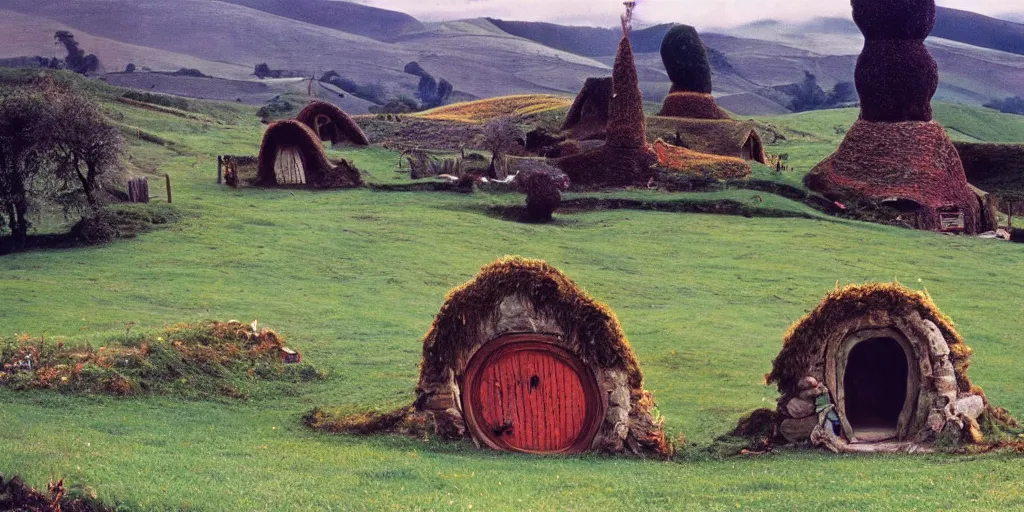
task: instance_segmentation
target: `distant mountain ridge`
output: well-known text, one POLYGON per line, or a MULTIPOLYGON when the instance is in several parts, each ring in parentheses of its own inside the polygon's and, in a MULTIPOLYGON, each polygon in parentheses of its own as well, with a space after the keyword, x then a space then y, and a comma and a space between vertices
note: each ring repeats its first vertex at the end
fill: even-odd
POLYGON ((424 24, 412 16, 401 12, 378 8, 352 2, 332 0, 221 0, 227 3, 236 4, 298 21, 383 41, 387 41, 404 34, 426 30, 424 24))
POLYGON ((968 11, 939 7, 937 11, 937 18, 936 25, 931 35, 976 46, 1024 55, 1024 24, 1001 20, 968 11))
MULTIPOLYGON (((35 56, 54 57, 53 33, 60 30, 72 31, 86 52, 97 54, 107 71, 120 71, 132 63, 141 76, 107 75, 108 80, 132 87, 193 97, 258 103, 283 92, 308 93, 309 85, 300 79, 260 81, 252 73, 257 64, 293 71, 300 76, 321 76, 329 69, 362 87, 381 92, 383 98, 416 97, 419 79, 402 71, 414 60, 435 76, 443 76, 455 86, 454 97, 461 100, 517 94, 546 94, 575 95, 588 77, 609 76, 622 30, 478 18, 425 24, 408 14, 333 0, 0 0, 0 65, 32 65, 35 56), (181 68, 195 68, 217 79, 182 79, 144 71, 171 71, 181 68)), ((850 19, 835 17, 797 23, 766 20, 721 32, 701 31, 713 68, 714 91, 723 106, 742 116, 785 113, 792 107, 762 94, 765 90, 800 82, 809 71, 825 91, 839 83, 853 81, 854 64, 864 40, 850 19)), ((1000 50, 1016 48, 1019 25, 959 11, 940 10, 941 16, 953 23, 927 42, 942 71, 937 100, 978 105, 1013 96, 1024 96, 1024 57, 1000 50), (995 51, 966 41, 1001 48, 995 51)), ((661 102, 671 87, 658 50, 671 23, 636 29, 631 35, 643 94, 648 101, 661 102)), ((323 88, 322 98, 341 103, 352 113, 366 113, 370 103, 323 88)))
MULTIPOLYGON (((611 28, 571 26, 540 22, 532 22, 510 21, 492 18, 485 19, 508 34, 530 40, 549 47, 588 57, 597 57, 615 54, 622 35, 621 28, 611 28)), ((674 24, 670 23, 634 30, 630 37, 635 53, 659 52, 663 38, 674 24)))

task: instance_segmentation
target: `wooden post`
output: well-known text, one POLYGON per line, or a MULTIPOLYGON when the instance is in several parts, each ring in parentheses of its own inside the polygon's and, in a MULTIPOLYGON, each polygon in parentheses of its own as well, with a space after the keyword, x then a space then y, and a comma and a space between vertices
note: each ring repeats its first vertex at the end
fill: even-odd
POLYGON ((169 174, 165 174, 166 181, 166 185, 167 199, 168 203, 172 203, 172 191, 171 180, 169 174))
POLYGON ((218 185, 222 184, 223 169, 223 161, 222 156, 218 155, 217 160, 217 183, 218 185))

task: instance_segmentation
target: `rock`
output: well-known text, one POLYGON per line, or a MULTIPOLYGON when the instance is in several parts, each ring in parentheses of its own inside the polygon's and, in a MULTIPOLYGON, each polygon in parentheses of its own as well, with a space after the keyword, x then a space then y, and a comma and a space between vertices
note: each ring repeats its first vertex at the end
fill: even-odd
POLYGON ((936 378, 936 389, 940 394, 945 395, 952 393, 956 394, 957 386, 955 376, 941 376, 936 378))
POLYGON ((620 406, 628 408, 630 404, 630 392, 625 386, 617 386, 610 394, 608 402, 610 406, 620 406))
POLYGON ((927 423, 929 427, 933 432, 938 433, 942 431, 946 424, 946 420, 945 416, 942 411, 933 409, 928 416, 927 423))
POLYGON ((801 391, 814 389, 818 387, 819 380, 812 376, 807 376, 799 381, 798 387, 801 391))
POLYGON ((786 406, 786 411, 791 418, 799 419, 814 415, 815 411, 815 404, 811 400, 800 398, 796 398, 788 402, 786 406))
POLYGON ((783 421, 780 428, 781 432, 788 442, 795 443, 808 441, 815 427, 818 423, 818 418, 815 416, 799 419, 788 419, 783 421))
POLYGON ((819 388, 814 388, 805 390, 800 392, 799 398, 812 400, 823 394, 823 391, 821 387, 817 387, 819 388))
POLYGON ((975 395, 968 395, 957 401, 955 410, 958 415, 962 415, 975 421, 984 412, 985 408, 984 400, 981 396, 975 395))
POLYGON ((933 359, 941 358, 950 354, 950 349, 939 328, 930 320, 923 320, 922 324, 927 333, 927 337, 930 345, 931 355, 933 359))

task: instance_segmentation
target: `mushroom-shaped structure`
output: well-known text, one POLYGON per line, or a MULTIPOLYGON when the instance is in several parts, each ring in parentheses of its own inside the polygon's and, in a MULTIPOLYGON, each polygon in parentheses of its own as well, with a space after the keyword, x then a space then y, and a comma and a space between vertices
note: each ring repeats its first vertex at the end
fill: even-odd
POLYGON ((728 115, 720 109, 711 94, 712 88, 711 68, 707 56, 706 49, 697 32, 693 27, 685 25, 676 25, 669 30, 664 39, 661 48, 661 55, 667 72, 673 84, 669 95, 665 100, 660 116, 702 119, 728 119, 728 115))
POLYGON ((613 312, 587 295, 568 277, 542 261, 508 257, 487 266, 473 280, 451 292, 425 338, 415 408, 430 417, 438 434, 455 440, 469 435, 479 444, 495 449, 533 453, 568 453, 592 450, 610 453, 666 454, 668 449, 661 421, 652 417, 653 397, 644 390, 640 366, 613 312))
POLYGON ((967 373, 971 352, 949 319, 940 312, 927 294, 910 290, 898 284, 853 285, 830 293, 816 309, 795 324, 786 335, 783 348, 775 361, 767 382, 777 384, 781 397, 778 410, 779 429, 788 442, 810 442, 838 451, 912 451, 925 448, 945 431, 979 442, 983 441, 978 418, 994 411, 981 389, 972 385, 967 373))
POLYGON ((338 107, 333 104, 322 101, 312 101, 297 115, 296 120, 308 126, 319 136, 320 140, 329 141, 335 145, 347 141, 356 145, 367 146, 369 142, 365 134, 354 120, 338 107))
POLYGON ((980 199, 969 188, 960 159, 941 125, 933 121, 930 103, 938 84, 938 66, 923 43, 935 23, 935 0, 853 0, 854 19, 867 40, 857 63, 855 78, 861 104, 861 116, 849 131, 837 151, 813 169, 806 178, 808 186, 834 200, 901 205, 902 217, 910 219, 915 228, 976 233, 982 228, 980 199))

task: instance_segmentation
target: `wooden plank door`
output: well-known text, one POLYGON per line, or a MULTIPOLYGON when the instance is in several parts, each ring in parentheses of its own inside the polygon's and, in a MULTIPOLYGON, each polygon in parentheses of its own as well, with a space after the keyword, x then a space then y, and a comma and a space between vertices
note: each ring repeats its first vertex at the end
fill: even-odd
POLYGON ((497 340, 481 349, 468 368, 464 397, 471 433, 493 448, 533 453, 558 453, 588 449, 600 419, 600 399, 592 372, 570 353, 552 343, 550 338, 533 335, 523 335, 497 340))

